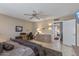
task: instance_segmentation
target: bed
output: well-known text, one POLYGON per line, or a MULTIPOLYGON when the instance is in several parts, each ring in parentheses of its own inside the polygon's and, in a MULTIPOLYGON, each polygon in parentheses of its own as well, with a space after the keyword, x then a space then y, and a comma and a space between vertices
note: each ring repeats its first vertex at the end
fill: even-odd
POLYGON ((10 51, 2 51, 4 52, 0 54, 2 56, 44 56, 44 54, 45 56, 44 51, 41 45, 36 44, 29 41, 26 41, 21 39, 11 40, 13 39, 7 41, 5 42, 13 45, 14 45, 14 49, 10 51))
POLYGON ((14 45, 14 49, 10 51, 3 51, 1 54, 1 56, 35 56, 35 53, 34 52, 30 47, 24 46, 16 42, 10 40, 6 42, 14 45))
POLYGON ((15 48, 9 51, 4 51, 6 50, 2 49, 1 50, 3 43, 1 44, 0 45, 0 56, 50 56, 48 55, 53 56, 61 56, 62 54, 62 53, 57 51, 51 50, 40 45, 29 41, 27 41, 20 39, 13 39, 15 40, 12 39, 5 42, 6 43, 8 43, 13 45, 14 47, 15 48))

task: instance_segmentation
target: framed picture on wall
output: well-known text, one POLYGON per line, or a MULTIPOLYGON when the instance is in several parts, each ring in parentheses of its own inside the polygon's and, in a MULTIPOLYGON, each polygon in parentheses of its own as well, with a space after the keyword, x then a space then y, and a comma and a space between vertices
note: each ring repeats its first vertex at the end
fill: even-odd
POLYGON ((17 31, 15 32, 22 32, 23 30, 23 26, 16 26, 15 30, 17 31))

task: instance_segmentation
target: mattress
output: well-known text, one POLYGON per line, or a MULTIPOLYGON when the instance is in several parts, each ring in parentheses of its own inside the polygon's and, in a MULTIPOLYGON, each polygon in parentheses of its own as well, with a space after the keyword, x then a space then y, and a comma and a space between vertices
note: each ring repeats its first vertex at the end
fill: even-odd
POLYGON ((14 42, 10 40, 6 42, 12 44, 16 47, 12 50, 10 51, 2 51, 4 52, 0 55, 3 56, 35 56, 35 54, 33 50, 29 47, 24 46, 17 43, 18 42, 14 42))

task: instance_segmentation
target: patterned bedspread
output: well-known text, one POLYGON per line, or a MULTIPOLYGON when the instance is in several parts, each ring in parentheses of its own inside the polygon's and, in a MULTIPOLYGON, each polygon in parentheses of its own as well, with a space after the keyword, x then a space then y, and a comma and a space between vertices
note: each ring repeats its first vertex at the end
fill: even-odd
POLYGON ((10 40, 11 41, 7 41, 7 43, 13 44, 15 47, 13 50, 9 51, 5 51, 0 55, 5 56, 35 56, 35 54, 33 50, 29 47, 21 45, 16 42, 14 42, 10 40))
POLYGON ((44 56, 44 50, 43 50, 41 45, 33 43, 33 42, 23 40, 19 39, 15 40, 11 40, 18 43, 24 46, 29 47, 33 50, 36 56, 44 56))

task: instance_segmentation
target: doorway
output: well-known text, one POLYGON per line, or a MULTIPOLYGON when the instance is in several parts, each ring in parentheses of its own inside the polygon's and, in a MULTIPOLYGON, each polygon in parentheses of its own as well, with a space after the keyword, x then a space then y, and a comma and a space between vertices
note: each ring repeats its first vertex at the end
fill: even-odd
POLYGON ((59 40, 60 43, 68 46, 76 45, 76 34, 75 36, 76 32, 76 26, 75 28, 76 24, 76 20, 74 19, 65 21, 58 22, 54 22, 53 28, 54 38, 55 42, 57 40, 59 40))
POLYGON ((55 22, 53 26, 54 32, 54 40, 59 40, 60 43, 62 43, 63 39, 63 35, 62 37, 63 33, 62 29, 63 27, 62 26, 62 22, 55 22))

